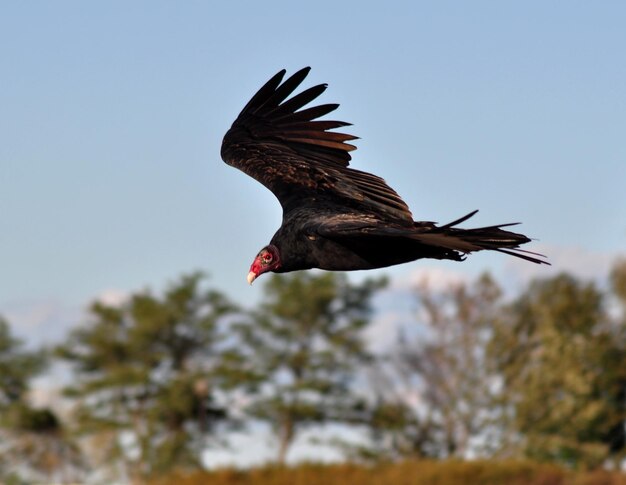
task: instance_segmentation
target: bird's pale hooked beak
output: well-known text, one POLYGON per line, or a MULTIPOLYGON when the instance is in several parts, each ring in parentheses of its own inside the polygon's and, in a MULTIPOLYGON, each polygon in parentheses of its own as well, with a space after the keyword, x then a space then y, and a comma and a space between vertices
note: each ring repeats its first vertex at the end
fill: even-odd
POLYGON ((250 271, 247 276, 247 280, 250 285, 252 285, 257 276, 253 271, 250 271))

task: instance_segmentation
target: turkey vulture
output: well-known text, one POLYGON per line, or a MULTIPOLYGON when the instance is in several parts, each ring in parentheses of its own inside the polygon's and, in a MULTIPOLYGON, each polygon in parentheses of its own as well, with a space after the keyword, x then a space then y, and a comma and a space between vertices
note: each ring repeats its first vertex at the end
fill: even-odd
POLYGON ((537 263, 548 263, 539 258, 543 255, 519 249, 520 245, 531 241, 526 236, 501 229, 515 224, 504 224, 472 229, 463 229, 456 227, 474 215, 476 211, 447 224, 439 226, 432 222, 415 222, 407 204, 378 176, 348 167, 354 145, 346 143, 358 137, 329 130, 350 125, 346 122, 317 119, 337 109, 338 104, 325 104, 301 109, 325 91, 327 84, 316 85, 289 98, 311 70, 307 66, 283 81, 286 70, 279 71, 248 102, 224 137, 221 150, 223 160, 257 180, 274 193, 283 208, 282 224, 267 246, 258 253, 249 269, 248 280, 250 284, 261 274, 270 271, 279 273, 314 268, 343 271, 379 268, 425 258, 464 260, 466 254, 481 250, 494 250, 537 263))

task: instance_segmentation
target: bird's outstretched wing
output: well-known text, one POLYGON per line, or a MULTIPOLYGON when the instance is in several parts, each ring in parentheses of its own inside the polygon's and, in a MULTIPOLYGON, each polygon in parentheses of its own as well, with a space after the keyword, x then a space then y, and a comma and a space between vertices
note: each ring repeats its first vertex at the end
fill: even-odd
POLYGON ((283 82, 286 71, 282 70, 270 79, 249 101, 226 134, 222 144, 221 155, 225 162, 241 170, 270 189, 281 203, 284 213, 311 204, 329 203, 354 209, 377 213, 391 220, 412 224, 412 216, 407 206, 395 191, 388 186, 381 177, 349 168, 350 154, 356 147, 346 142, 358 137, 328 130, 350 125, 346 122, 317 119, 336 109, 338 104, 324 104, 304 109, 302 108, 323 93, 328 85, 324 84, 311 87, 290 98, 289 97, 305 78, 310 70, 308 66, 297 72, 283 82))

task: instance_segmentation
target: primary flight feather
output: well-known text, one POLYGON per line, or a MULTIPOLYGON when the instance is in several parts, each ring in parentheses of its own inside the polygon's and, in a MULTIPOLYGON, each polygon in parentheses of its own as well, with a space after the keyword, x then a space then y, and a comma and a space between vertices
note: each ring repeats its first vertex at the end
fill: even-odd
POLYGON ((415 221, 406 203, 378 176, 349 167, 350 152, 357 148, 348 142, 358 137, 330 130, 351 125, 345 122, 317 119, 337 109, 338 104, 326 104, 304 108, 326 90, 326 83, 311 87, 289 98, 311 70, 308 66, 283 81, 286 71, 282 70, 272 77, 248 102, 224 137, 221 150, 223 160, 254 178, 274 193, 283 208, 282 224, 269 243, 255 257, 248 275, 249 284, 266 271, 285 272, 314 268, 345 271, 379 268, 425 258, 463 260, 466 254, 481 250, 495 250, 536 263, 548 264, 541 255, 520 249, 520 245, 531 241, 526 236, 501 229, 515 224, 503 224, 473 229, 461 229, 456 226, 473 216, 477 210, 446 225, 415 221))

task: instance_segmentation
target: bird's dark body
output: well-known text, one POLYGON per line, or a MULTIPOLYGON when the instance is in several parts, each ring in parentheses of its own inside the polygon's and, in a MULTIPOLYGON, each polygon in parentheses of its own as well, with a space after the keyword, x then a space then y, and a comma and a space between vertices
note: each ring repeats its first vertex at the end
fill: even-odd
POLYGON ((383 225, 376 215, 349 211, 344 208, 328 207, 306 207, 292 211, 269 243, 278 248, 283 264, 276 272, 286 272, 295 270, 315 268, 338 271, 348 271, 381 268, 413 261, 422 258, 449 259, 461 260, 462 256, 448 249, 422 244, 414 237, 436 231, 436 225, 429 223, 403 225, 399 223, 391 227, 387 224, 383 225), (335 233, 328 228, 330 222, 343 227, 351 227, 348 234, 335 233))
POLYGON ((313 268, 342 271, 380 268, 424 258, 463 260, 467 253, 487 249, 499 251, 537 263, 546 263, 537 254, 519 249, 519 245, 531 241, 526 236, 501 229, 510 223, 474 229, 461 229, 456 226, 473 215, 476 211, 451 223, 439 226, 432 222, 417 222, 400 196, 378 176, 350 168, 349 163, 354 146, 347 143, 357 137, 328 130, 349 125, 345 122, 316 119, 336 109, 339 105, 329 104, 301 109, 326 89, 326 85, 315 86, 288 98, 309 73, 306 67, 283 82, 284 70, 273 77, 249 101, 224 137, 221 153, 223 160, 259 181, 274 193, 283 207, 283 222, 269 244, 274 253, 259 271, 285 272, 313 268))

